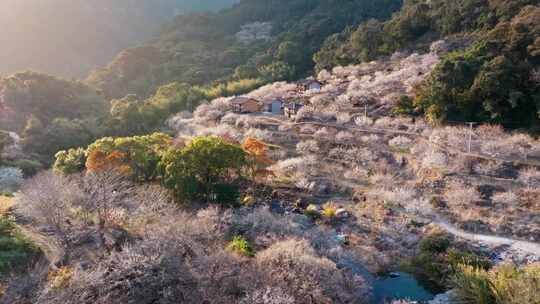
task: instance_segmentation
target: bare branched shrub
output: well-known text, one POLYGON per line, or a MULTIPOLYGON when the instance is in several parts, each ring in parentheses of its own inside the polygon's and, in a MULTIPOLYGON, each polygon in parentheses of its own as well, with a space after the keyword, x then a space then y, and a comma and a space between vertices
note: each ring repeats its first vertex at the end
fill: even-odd
POLYGON ((23 173, 20 169, 12 167, 2 167, 0 170, 0 192, 14 192, 20 187, 23 182, 23 173))
POLYGON ((219 304, 238 303, 241 299, 246 291, 255 290, 260 286, 260 282, 261 274, 247 261, 243 258, 221 250, 218 250, 207 255, 202 255, 194 259, 192 263, 193 272, 198 284, 199 291, 202 296, 202 303, 214 303, 219 304))
POLYGON ((531 167, 526 169, 519 172, 519 180, 523 183, 529 188, 540 187, 540 170, 531 167))
POLYGON ((238 212, 234 214, 232 228, 241 231, 235 231, 236 233, 240 232, 252 239, 256 240, 258 236, 264 237, 269 236, 281 238, 288 236, 301 236, 306 229, 307 225, 306 219, 304 217, 295 215, 275 215, 267 209, 261 207, 249 212, 238 212))
POLYGON ((246 95, 250 97, 259 100, 270 100, 278 98, 282 98, 292 92, 296 90, 297 85, 293 83, 279 82, 274 83, 270 84, 260 87, 246 95))
POLYGON ((361 136, 360 139, 363 142, 368 144, 373 143, 371 144, 379 142, 381 139, 380 135, 372 134, 370 135, 361 136))
POLYGON ((294 127, 294 125, 290 123, 283 123, 279 125, 278 130, 281 132, 286 132, 291 131, 294 127))
POLYGON ((316 132, 316 128, 312 125, 305 125, 300 128, 300 133, 303 134, 314 134, 316 132))
POLYGON ((501 167, 502 164, 500 162, 490 161, 480 161, 473 165, 473 170, 478 174, 490 176, 497 176, 497 172, 501 167))
POLYGON ((310 106, 311 106, 318 110, 324 109, 328 107, 333 101, 333 98, 327 94, 320 94, 313 96, 310 100, 310 106))
POLYGON ((395 174, 376 173, 369 177, 369 180, 371 184, 381 188, 384 189, 390 189, 394 186, 396 178, 395 174))
POLYGON ((497 157, 504 156, 506 148, 507 148, 506 143, 505 143, 501 141, 489 141, 482 143, 480 149, 482 153, 492 156, 497 157))
POLYGON ((281 288, 266 287, 256 290, 248 294, 239 304, 251 304, 255 303, 260 304, 295 304, 296 302, 295 298, 288 294, 286 294, 281 288))
POLYGON ((481 195, 474 187, 466 185, 461 183, 455 182, 451 182, 444 193, 444 196, 447 202, 454 206, 459 207, 468 207, 473 203, 477 201, 481 200, 481 195))
POLYGON ((362 127, 369 126, 373 125, 373 119, 370 118, 366 116, 362 115, 363 116, 359 116, 354 119, 355 124, 362 127))
POLYGON ((481 125, 475 129, 475 134, 479 137, 483 139, 500 139, 506 136, 504 129, 501 125, 487 124, 483 124, 481 125))
POLYGON ((405 187, 389 189, 390 188, 382 186, 378 186, 370 189, 367 193, 368 196, 374 199, 380 200, 390 204, 396 204, 407 205, 412 202, 413 202, 416 195, 416 191, 414 189, 405 187))
POLYGON ((354 137, 352 133, 350 132, 344 131, 340 131, 342 132, 337 133, 335 139, 336 143, 347 145, 352 144, 354 141, 354 137))
POLYGON ((350 113, 342 112, 340 112, 336 114, 337 123, 340 124, 346 124, 350 122, 351 121, 351 117, 350 113))
POLYGON ((508 191, 510 192, 501 192, 494 194, 492 198, 493 202, 506 205, 513 206, 517 205, 519 202, 519 197, 514 192, 508 191))
POLYGON ((332 78, 332 74, 328 71, 326 69, 322 69, 317 76, 317 79, 320 81, 327 81, 331 79, 332 78))
POLYGON ((368 174, 368 171, 362 167, 356 166, 349 170, 348 170, 344 173, 344 177, 348 179, 351 179, 358 180, 367 178, 368 174))
POLYGON ((445 168, 448 164, 448 158, 446 154, 442 152, 438 151, 432 151, 425 153, 425 154, 422 159, 422 167, 425 168, 445 168))
POLYGON ((312 170, 314 165, 316 165, 316 158, 309 156, 305 157, 292 158, 280 161, 270 167, 270 170, 280 174, 288 175, 292 176, 299 172, 303 172, 308 173, 312 170))
POLYGON ((221 124, 214 127, 209 127, 197 128, 195 132, 196 137, 197 136, 214 136, 231 138, 236 140, 240 140, 243 138, 242 134, 238 130, 231 126, 225 124, 221 124))
POLYGON ((265 283, 276 288, 280 288, 287 294, 292 296, 296 299, 296 303, 348 303, 361 301, 353 285, 352 280, 339 270, 333 262, 323 257, 319 256, 307 241, 292 239, 276 243, 267 249, 259 253, 256 258, 261 272, 265 277, 265 283))
POLYGON ((297 122, 304 121, 312 120, 314 118, 315 114, 315 109, 312 107, 310 106, 306 106, 301 109, 298 112, 295 117, 295 121, 297 122))
POLYGON ((127 247, 105 259, 96 268, 78 269, 74 274, 69 287, 51 292, 47 295, 43 295, 40 303, 54 304, 67 303, 97 304, 118 303, 179 303, 202 303, 203 299, 197 288, 198 284, 185 264, 183 256, 190 250, 178 248, 174 250, 170 248, 165 249, 161 246, 155 247, 156 242, 142 242, 139 246, 127 247))
POLYGON ((26 181, 17 197, 18 207, 17 211, 26 216, 39 225, 45 225, 55 230, 62 240, 66 241, 67 236, 76 220, 72 212, 74 208, 84 203, 85 196, 82 190, 75 182, 64 177, 53 174, 50 170, 46 172, 41 173, 26 181))
POLYGON ((230 113, 225 114, 221 119, 221 124, 226 124, 234 126, 237 125, 237 120, 242 116, 238 114, 230 112, 230 113))
POLYGON ((82 179, 82 188, 85 194, 85 198, 81 206, 88 211, 93 213, 97 216, 98 226, 101 229, 110 224, 114 224, 114 212, 116 208, 120 208, 126 206, 129 197, 131 196, 134 185, 129 181, 127 177, 114 171, 101 171, 103 172, 87 173, 82 179))
POLYGON ((390 140, 388 144, 392 147, 403 149, 410 148, 412 144, 412 140, 409 138, 405 136, 397 136, 390 140))
POLYGON ((244 135, 244 139, 249 138, 255 138, 266 142, 270 142, 271 141, 273 137, 271 132, 266 130, 255 128, 251 128, 245 132, 244 135))
POLYGON ((305 154, 317 153, 319 150, 319 144, 314 140, 309 140, 300 142, 296 145, 296 149, 298 153, 305 154))

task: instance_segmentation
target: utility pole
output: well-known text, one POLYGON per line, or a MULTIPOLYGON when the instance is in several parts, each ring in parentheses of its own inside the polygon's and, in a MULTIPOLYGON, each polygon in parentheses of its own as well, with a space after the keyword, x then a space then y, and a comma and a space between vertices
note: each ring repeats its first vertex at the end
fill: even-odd
POLYGON ((364 108, 365 112, 364 110, 365 114, 366 119, 368 116, 368 107, 367 103, 365 103, 364 108))
POLYGON ((473 130, 473 125, 476 123, 472 122, 469 122, 470 129, 468 141, 468 153, 471 153, 472 138, 473 130))

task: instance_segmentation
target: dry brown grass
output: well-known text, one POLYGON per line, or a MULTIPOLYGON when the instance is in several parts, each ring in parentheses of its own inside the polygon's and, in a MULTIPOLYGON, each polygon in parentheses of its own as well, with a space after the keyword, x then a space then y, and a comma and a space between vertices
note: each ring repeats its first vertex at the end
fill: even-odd
POLYGON ((14 204, 13 199, 13 198, 5 196, 0 196, 0 215, 4 215, 10 211, 14 204))

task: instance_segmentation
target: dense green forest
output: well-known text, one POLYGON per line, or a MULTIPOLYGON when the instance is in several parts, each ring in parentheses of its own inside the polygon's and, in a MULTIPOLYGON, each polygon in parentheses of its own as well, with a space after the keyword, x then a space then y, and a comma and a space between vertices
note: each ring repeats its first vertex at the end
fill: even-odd
POLYGON ((539 9, 535 0, 510 1, 464 0, 456 1, 405 1, 404 6, 399 0, 372 1, 298 0, 292 1, 278 0, 272 1, 248 0, 216 13, 194 13, 177 16, 156 38, 141 46, 122 51, 109 65, 95 71, 84 81, 67 80, 33 72, 20 73, 1 79, 0 84, 3 110, 0 120, 0 128, 20 134, 22 149, 31 161, 49 166, 56 151, 85 145, 103 136, 120 136, 141 135, 157 130, 163 131, 164 122, 171 114, 183 111, 192 111, 202 102, 221 96, 242 94, 271 81, 299 79, 315 70, 371 60, 400 51, 426 51, 430 43, 442 37, 459 42, 464 46, 446 56, 424 83, 415 89, 415 99, 405 99, 397 113, 426 114, 431 123, 439 123, 448 120, 484 121, 503 124, 508 127, 539 127, 539 9), (237 37, 246 24, 253 24, 254 39, 242 40, 237 37), (268 24, 272 25, 268 37, 263 34, 268 24))
POLYGON ((147 45, 123 51, 106 67, 93 72, 87 79, 87 83, 101 89, 108 98, 120 98, 128 94, 136 94, 141 97, 147 97, 153 93, 157 86, 175 81, 198 85, 250 78, 263 78, 268 81, 298 78, 313 68, 312 56, 328 36, 341 31, 346 27, 371 18, 385 19, 401 6, 401 0, 368 1, 362 0, 337 1, 333 0, 276 0, 272 1, 251 0, 241 1, 238 5, 215 14, 194 14, 178 16, 157 38, 147 45), (255 22, 271 22, 271 39, 254 39, 248 42, 240 42, 234 35, 240 31, 242 26, 255 22))
POLYGON ((410 50, 425 51, 430 42, 443 38, 474 42, 464 49, 452 53, 440 63, 424 85, 418 88, 416 100, 409 107, 426 114, 433 123, 449 120, 476 121, 499 123, 509 127, 539 127, 540 95, 538 72, 540 62, 539 51, 540 18, 537 0, 503 1, 479 0, 466 0, 452 1, 438 0, 432 1, 410 0, 405 2, 401 10, 388 21, 371 20, 362 24, 356 29, 348 29, 329 38, 315 57, 317 69, 321 69, 373 60, 382 56, 388 56, 397 51, 410 50))
POLYGON ((22 149, 33 160, 49 166, 56 151, 82 146, 102 136, 123 136, 147 133, 161 128, 167 116, 180 111, 193 111, 201 102, 218 97, 245 93, 265 83, 280 80, 292 80, 308 73, 313 67, 312 56, 329 35, 342 31, 346 26, 359 23, 370 18, 387 18, 400 7, 401 0, 372 1, 358 0, 350 1, 312 0, 279 1, 251 0, 241 2, 231 8, 215 13, 194 13, 177 16, 155 39, 144 45, 122 51, 107 67, 94 71, 84 82, 68 80, 34 72, 25 72, 6 77, 0 82, 0 94, 5 109, 0 120, 0 128, 20 134, 22 149), (235 35, 243 26, 254 22, 268 22, 272 24, 270 39, 257 39, 247 42, 238 40, 235 35))
POLYGON ((402 304, 424 303, 539 304, 540 275, 540 0, 55 0, 6 0, 0 11, 0 37, 17 37, 20 41, 9 40, 0 51, 0 86, 0 304, 116 303, 311 304, 345 303, 402 304), (50 71, 11 71, 22 66, 50 71))

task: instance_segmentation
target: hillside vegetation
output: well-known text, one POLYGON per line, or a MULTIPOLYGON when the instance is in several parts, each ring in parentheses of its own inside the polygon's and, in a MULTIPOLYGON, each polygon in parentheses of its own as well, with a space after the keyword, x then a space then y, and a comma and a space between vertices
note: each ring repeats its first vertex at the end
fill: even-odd
POLYGON ((419 86, 414 102, 410 106, 411 110, 426 114, 430 121, 437 122, 449 120, 490 122, 503 124, 508 127, 538 127, 540 122, 538 113, 539 83, 538 74, 540 61, 538 52, 540 15, 537 0, 511 1, 490 1, 486 0, 434 1, 413 0, 405 2, 401 10, 388 21, 371 21, 362 24, 355 30, 348 30, 328 39, 320 52, 315 55, 318 69, 372 60, 382 56, 388 56, 397 51, 418 50, 425 49, 429 42, 444 37, 453 38, 459 50, 448 55, 435 70, 423 85, 419 86))
POLYGON ((215 13, 182 14, 144 45, 122 51, 109 65, 92 72, 86 80, 70 80, 36 72, 20 72, 0 79, 0 245, 0 304, 222 303, 227 304, 403 304, 434 300, 427 303, 506 304, 537 303, 540 278, 540 140, 534 133, 539 124, 539 64, 540 8, 537 1, 471 0, 382 0, 244 0, 232 7, 215 13), (461 123, 475 119, 477 126, 461 123))
MULTIPOLYGON (((37 168, 50 165, 56 151, 87 145, 99 137, 143 134, 162 128, 166 119, 172 114, 182 111, 193 111, 201 102, 221 96, 244 94, 268 82, 285 79, 293 80, 313 68, 311 57, 327 36, 340 31, 348 25, 372 18, 386 18, 401 5, 399 0, 386 0, 375 3, 363 0, 347 1, 338 5, 333 1, 266 1, 243 1, 231 8, 215 13, 181 14, 154 39, 142 46, 122 51, 108 66, 95 71, 83 82, 69 80, 35 72, 20 72, 0 80, 0 94, 2 106, 0 113, 0 128, 19 134, 18 153, 12 153, 4 159, 16 159, 3 165, 25 167, 25 172, 35 172, 37 168), (247 29, 243 26, 267 22, 272 25, 269 37, 245 41, 237 37, 238 32, 259 31, 260 25, 247 29)), ((173 6, 170 0, 151 8, 155 10, 173 6)))
POLYGON ((195 14, 179 16, 155 39, 144 46, 123 51, 107 67, 97 70, 88 77, 87 82, 101 89, 108 98, 120 98, 128 94, 136 94, 144 98, 153 93, 157 86, 176 81, 199 85, 218 80, 224 81, 232 79, 264 78, 269 81, 290 80, 303 75, 313 67, 312 56, 328 36, 341 31, 347 26, 372 18, 386 18, 401 5, 401 0, 368 1, 364 0, 337 1, 333 0, 276 0, 272 1, 260 0, 243 1, 231 8, 215 14, 195 14), (270 36, 256 37, 260 27, 253 27, 253 38, 247 41, 237 39, 236 34, 242 31, 242 27, 256 22, 268 22, 271 27, 270 36))

